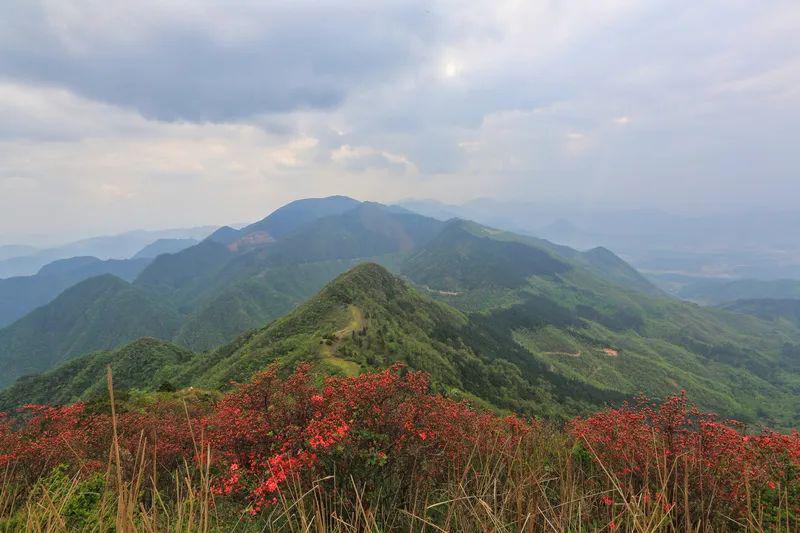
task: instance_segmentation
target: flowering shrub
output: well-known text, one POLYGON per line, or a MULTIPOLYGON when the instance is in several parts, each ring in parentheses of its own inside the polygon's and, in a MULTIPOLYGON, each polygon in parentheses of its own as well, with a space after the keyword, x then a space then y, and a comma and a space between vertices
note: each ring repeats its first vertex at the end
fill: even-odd
MULTIPOLYGON (((471 503, 464 490, 481 493, 482 502, 496 498, 503 513, 515 509, 521 515, 552 507, 551 521, 576 502, 580 523, 611 530, 632 528, 635 507, 658 523, 685 524, 683 519, 727 525, 729 518, 752 520, 753 509, 759 509, 755 521, 783 525, 800 517, 800 434, 767 431, 748 436, 740 425, 698 411, 680 394, 656 405, 644 399, 569 422, 565 432, 514 417, 499 417, 431 392, 426 374, 395 366, 384 371, 346 378, 332 377, 320 381, 305 364, 285 378, 273 366, 213 403, 184 402, 179 393, 148 396, 147 404, 120 406, 116 421, 122 468, 132 468, 137 461, 155 459, 163 471, 172 472, 187 460, 209 467, 214 479, 208 483, 216 496, 258 514, 292 494, 295 488, 329 491, 344 501, 363 500, 370 509, 386 502, 402 507, 421 495, 426 502, 441 490, 443 500, 471 503), (210 450, 211 464, 199 450, 210 450), (146 441, 147 455, 140 454, 146 441)), ((92 473, 107 471, 114 423, 108 406, 77 404, 69 406, 24 406, 11 416, 0 415, 0 470, 24 491, 58 468, 71 478, 88 479, 92 473)), ((150 473, 152 463, 143 466, 150 473)))
MULTIPOLYGON (((800 503, 800 435, 796 430, 789 434, 780 434, 769 431, 757 436, 743 434, 741 425, 732 421, 724 422, 689 405, 683 393, 656 405, 642 398, 635 404, 607 410, 584 419, 574 419, 567 430, 589 449, 603 467, 609 469, 629 495, 644 494, 646 500, 654 498, 663 504, 666 511, 674 506, 677 512, 703 516, 718 511, 731 516, 741 516, 751 499, 762 498, 765 502, 782 494, 800 503)), ((799 503, 795 503, 794 513, 800 513, 799 503)))
POLYGON ((320 388, 315 387, 307 366, 302 366, 286 380, 278 379, 275 368, 262 372, 253 380, 225 398, 206 426, 212 446, 221 452, 220 462, 226 471, 216 489, 220 494, 246 493, 252 501, 251 512, 256 513, 271 502, 275 502, 283 484, 290 479, 317 477, 330 472, 353 478, 357 485, 384 491, 410 485, 410 476, 414 476, 415 485, 433 487, 445 480, 455 467, 466 462, 471 454, 486 448, 513 446, 531 426, 514 417, 502 418, 474 411, 466 405, 430 393, 427 377, 420 372, 403 372, 401 366, 352 378, 328 378, 320 388))
MULTIPOLYGON (((12 468, 17 477, 31 483, 58 465, 68 465, 85 475, 106 469, 113 433, 111 413, 90 411, 83 402, 65 406, 26 405, 18 409, 15 418, 0 414, 0 471, 12 468)), ((138 450, 146 443, 154 448, 152 454, 163 468, 172 470, 179 466, 184 458, 193 456, 194 445, 189 421, 199 422, 199 414, 191 411, 188 422, 183 405, 172 402, 156 402, 145 409, 118 413, 119 442, 123 460, 131 464, 138 450)))

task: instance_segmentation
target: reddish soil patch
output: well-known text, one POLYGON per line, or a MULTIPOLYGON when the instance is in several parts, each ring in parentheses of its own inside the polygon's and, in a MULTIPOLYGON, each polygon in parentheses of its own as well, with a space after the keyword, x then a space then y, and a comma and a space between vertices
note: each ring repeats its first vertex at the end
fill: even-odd
POLYGON ((603 350, 602 350, 607 356, 612 357, 617 357, 619 354, 618 350, 617 350, 610 348, 603 348, 603 350))

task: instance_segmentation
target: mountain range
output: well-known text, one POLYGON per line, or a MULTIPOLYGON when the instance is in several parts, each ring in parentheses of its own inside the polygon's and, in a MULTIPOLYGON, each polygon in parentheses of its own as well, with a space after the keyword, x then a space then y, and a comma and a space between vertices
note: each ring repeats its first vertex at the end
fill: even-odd
POLYGON ((91 256, 81 256, 56 260, 43 266, 36 274, 0 279, 0 328, 10 324, 35 309, 50 302, 66 289, 79 282, 92 277, 110 273, 126 281, 133 281, 155 257, 164 253, 174 253, 197 243, 195 239, 159 239, 144 247, 128 259, 110 259, 104 260, 91 256))
POLYGON ((704 209, 696 214, 673 214, 654 209, 633 209, 610 205, 595 205, 514 201, 501 201, 483 198, 457 205, 428 200, 405 200, 401 205, 414 211, 444 220, 455 217, 470 219, 484 224, 526 234, 533 234, 580 249, 602 245, 611 248, 642 272, 658 274, 688 274, 696 276, 727 278, 753 278, 769 280, 784 278, 800 279, 800 237, 789 229, 800 225, 800 212, 769 209, 723 213, 714 213, 704 209))
POLYGON ((216 226, 203 226, 201 227, 160 230, 137 230, 115 235, 88 238, 56 246, 41 249, 24 245, 8 245, 0 246, 0 279, 4 278, 33 275, 46 265, 57 260, 83 256, 91 256, 102 260, 111 259, 129 259, 146 247, 161 239, 169 241, 190 239, 195 240, 203 239, 215 230, 216 226))
POLYGON ((155 258, 131 283, 109 276, 85 280, 46 305, 0 331, 0 387, 30 373, 0 395, 0 409, 28 401, 65 402, 97 393, 104 365, 111 363, 126 387, 152 389, 164 385, 224 388, 275 361, 287 366, 311 360, 321 372, 351 374, 399 361, 430 373, 436 386, 446 393, 499 409, 557 417, 568 416, 643 393, 661 397, 682 389, 703 407, 745 420, 783 427, 796 423, 800 405, 800 331, 796 324, 682 302, 668 296, 605 247, 582 252, 535 238, 502 231, 462 219, 438 220, 397 207, 333 197, 296 201, 243 229, 223 228, 194 246, 155 258))

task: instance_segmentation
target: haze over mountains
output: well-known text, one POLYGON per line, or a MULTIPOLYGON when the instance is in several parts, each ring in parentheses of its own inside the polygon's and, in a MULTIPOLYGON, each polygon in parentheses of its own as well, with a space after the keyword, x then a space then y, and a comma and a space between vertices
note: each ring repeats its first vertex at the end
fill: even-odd
MULTIPOLYGON (((53 247, 40 248, 17 244, 0 246, 0 279, 9 277, 33 275, 49 262, 80 256, 89 256, 101 259, 128 259, 150 245, 161 239, 173 240, 178 239, 198 240, 204 238, 217 228, 211 226, 193 228, 160 230, 156 231, 136 230, 117 235, 88 238, 53 247)), ((167 247, 164 251, 174 251, 167 247)))
POLYGON ((792 229, 800 226, 800 212, 750 209, 698 215, 678 215, 658 210, 621 208, 615 206, 547 204, 532 202, 505 202, 486 199, 481 199, 457 205, 428 200, 405 200, 401 205, 427 215, 443 219, 457 216, 513 231, 532 234, 580 249, 602 245, 614 250, 642 271, 654 274, 679 274, 700 277, 776 279, 783 278, 800 279, 800 234, 792 229))
POLYGON ((598 247, 583 252, 534 237, 507 232, 464 219, 439 220, 398 207, 337 197, 294 201, 244 229, 222 228, 195 245, 156 257, 137 272, 86 278, 50 302, 0 330, 0 387, 24 375, 45 372, 38 377, 26 377, 3 393, 2 405, 45 400, 60 402, 89 397, 99 390, 104 364, 112 363, 125 386, 153 389, 168 381, 173 386, 224 387, 275 361, 290 366, 301 360, 313 361, 324 372, 350 374, 400 361, 431 373, 438 388, 483 404, 526 413, 564 417, 644 392, 661 397, 682 389, 702 406, 748 421, 783 427, 795 424, 800 407, 800 326, 795 322, 752 313, 700 307, 668 296, 609 249, 598 247))
MULTIPOLYGON (((126 281, 132 281, 157 255, 175 252, 198 243, 194 238, 170 239, 161 238, 140 249, 128 259, 112 259, 102 260, 92 256, 80 256, 56 260, 41 267, 36 274, 0 279, 0 328, 20 318, 37 307, 48 303, 69 287, 85 279, 104 274, 112 274, 126 281)), ((115 237, 92 239, 93 242, 115 242, 115 237)), ((127 243, 117 243, 119 253, 127 248, 127 243)), ((123 236, 122 241, 128 241, 130 236, 123 236)), ((37 255, 34 261, 39 261, 43 258, 37 255)), ((66 246, 61 252, 71 248, 66 246)), ((106 252, 111 249, 106 245, 106 252)), ((18 259, 29 259, 27 256, 18 259)), ((101 251, 95 247, 94 251, 101 251)))

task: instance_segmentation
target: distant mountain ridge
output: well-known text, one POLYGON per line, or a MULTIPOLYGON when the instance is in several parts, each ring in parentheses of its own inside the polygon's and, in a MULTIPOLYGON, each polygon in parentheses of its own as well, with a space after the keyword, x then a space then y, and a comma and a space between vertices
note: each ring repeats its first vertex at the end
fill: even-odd
POLYGON ((34 275, 42 266, 57 260, 83 256, 93 256, 102 260, 111 259, 126 259, 132 257, 143 248, 159 239, 177 239, 190 238, 198 240, 204 238, 215 230, 214 225, 194 228, 158 230, 153 231, 143 230, 137 230, 116 235, 88 238, 63 245, 49 248, 36 250, 28 254, 0 259, 0 279, 11 277, 34 275))
MULTIPOLYGON (((179 252, 158 256, 123 293, 167 326, 158 335, 140 325, 143 335, 174 341, 199 353, 190 365, 175 369, 176 385, 191 383, 216 387, 226 379, 238 379, 268 360, 295 361, 310 357, 328 371, 348 372, 383 365, 397 358, 435 373, 438 383, 472 399, 515 410, 559 415, 642 392, 663 397, 683 388, 702 406, 750 421, 764 420, 783 427, 798 410, 798 398, 790 394, 800 336, 795 326, 693 305, 667 298, 617 256, 603 248, 581 252, 540 239, 505 232, 460 219, 444 222, 381 204, 358 202, 342 213, 297 218, 299 225, 281 237, 234 248, 210 238, 179 252), (358 344, 348 323, 362 323, 368 312, 382 333, 364 332, 371 344, 358 344), (331 304, 343 292, 361 295, 342 307, 331 304), (377 263, 406 279, 400 283, 378 266, 356 267, 363 262, 377 263), (332 358, 319 358, 320 343, 337 348, 332 358), (326 284, 347 270, 351 272, 332 286, 326 284), (376 283, 383 289, 375 293, 367 288, 376 283), (338 334, 347 329, 353 342, 338 334)), ((81 298, 68 316, 98 316, 95 309, 125 308, 110 299, 81 298)), ((70 327, 60 327, 65 334, 50 344, 57 353, 40 367, 75 357, 70 327)), ((82 328, 95 333, 82 338, 84 352, 115 346, 101 338, 91 340, 98 328, 82 328)), ((10 352, 0 338, 0 362, 10 352)), ((131 328, 124 328, 114 339, 128 338, 131 328)), ((10 370, 21 361, 11 358, 10 370)))
POLYGON ((64 290, 85 279, 104 274, 112 274, 126 281, 133 281, 150 262, 150 258, 119 260, 103 260, 93 257, 75 257, 55 261, 44 266, 34 275, 0 279, 0 328, 13 322, 40 306, 48 304, 64 290))
POLYGON ((200 241, 192 238, 161 238, 147 245, 131 257, 135 259, 147 258, 152 259, 160 255, 176 253, 191 246, 195 245, 200 241))
POLYGON ((179 320, 176 313, 153 297, 119 278, 106 274, 83 281, 65 291, 46 306, 37 309, 9 326, 0 330, 0 386, 6 386, 19 376, 44 371, 72 357, 98 349, 113 348, 143 336, 170 338, 177 329, 179 320))
POLYGON ((333 196, 324 198, 312 198, 293 201, 279 208, 263 219, 237 230, 228 226, 221 228, 212 234, 209 239, 238 249, 237 243, 246 248, 248 238, 257 245, 261 242, 274 242, 290 234, 305 225, 327 216, 341 214, 358 206, 360 202, 351 198, 343 196, 333 196), (260 240, 253 236, 261 236, 260 240))

